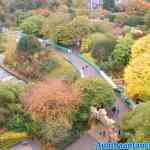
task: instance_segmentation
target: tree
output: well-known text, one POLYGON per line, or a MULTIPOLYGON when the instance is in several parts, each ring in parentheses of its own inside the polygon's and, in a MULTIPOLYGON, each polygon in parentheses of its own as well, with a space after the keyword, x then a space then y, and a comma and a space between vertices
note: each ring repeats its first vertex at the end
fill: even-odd
POLYGON ((150 56, 148 52, 146 53, 144 53, 137 57, 131 60, 131 61, 125 70, 124 78, 127 86, 127 91, 126 91, 128 96, 134 99, 139 100, 137 99, 144 101, 149 101, 150 99, 150 88, 149 90, 150 83, 149 79, 150 73, 150 62, 149 64, 150 56))
POLYGON ((3 46, 4 44, 5 54, 5 63, 8 64, 13 64, 15 61, 16 56, 15 58, 15 56, 17 44, 16 39, 16 35, 12 34, 10 35, 6 35, 8 36, 4 37, 5 39, 3 40, 6 40, 2 42, 4 43, 3 46))
POLYGON ((76 46, 78 43, 80 47, 80 43, 82 39, 82 38, 86 37, 91 31, 90 21, 85 17, 81 16, 78 17, 74 18, 72 21, 67 24, 62 25, 57 27, 56 29, 56 33, 54 35, 54 41, 59 44, 69 47, 70 46, 76 46))
POLYGON ((20 27, 23 31, 25 33, 30 34, 34 34, 36 36, 40 36, 43 34, 41 32, 43 24, 45 20, 45 17, 44 17, 40 15, 37 15, 29 17, 23 21, 20 25, 20 27))
POLYGON ((139 106, 135 109, 134 110, 127 113, 125 115, 123 119, 122 126, 121 128, 126 132, 130 133, 128 137, 127 138, 127 139, 129 142, 134 141, 139 142, 137 143, 144 142, 148 142, 150 138, 150 108, 149 110, 150 106, 150 103, 146 103, 144 104, 139 106))
POLYGON ((70 131, 72 128, 74 114, 77 110, 77 108, 80 102, 80 98, 78 94, 74 91, 71 85, 67 82, 63 80, 54 79, 56 80, 49 79, 51 80, 48 80, 42 81, 33 86, 28 92, 25 96, 23 100, 26 108, 29 112, 31 112, 35 119, 38 120, 42 120, 41 124, 40 125, 40 129, 37 133, 36 135, 44 142, 48 144, 50 144, 58 146, 58 144, 65 145, 64 140, 70 133, 70 131))
POLYGON ((113 10, 115 6, 115 1, 113 0, 104 0, 104 2, 103 6, 105 9, 113 11, 113 10))
POLYGON ((43 50, 43 48, 41 44, 38 40, 37 38, 32 35, 26 35, 22 37, 19 42, 17 46, 17 51, 20 52, 18 51, 23 52, 30 54, 33 54, 38 52, 42 50, 43 50))
POLYGON ((45 21, 42 28, 42 33, 50 38, 53 38, 51 37, 55 34, 57 27, 66 23, 68 23, 69 19, 68 16, 64 15, 66 16, 62 15, 61 16, 59 15, 54 14, 50 16, 45 20, 45 21))
POLYGON ((131 52, 131 48, 133 44, 134 40, 132 35, 128 33, 128 34, 125 35, 125 36, 118 40, 117 44, 116 44, 115 48, 112 53, 111 60, 113 64, 113 65, 115 68, 119 68, 123 66, 126 66, 128 63, 130 58, 131 52))
POLYGON ((97 60, 97 64, 98 62, 99 64, 104 61, 107 61, 109 56, 110 56, 113 49, 115 45, 115 43, 116 43, 114 38, 110 35, 105 34, 101 33, 95 33, 91 35, 90 38, 92 42, 92 46, 91 48, 92 56, 97 60))
POLYGON ((86 78, 78 80, 77 81, 75 84, 75 89, 77 89, 81 95, 83 102, 84 106, 88 108, 88 107, 96 105, 99 106, 103 105, 106 108, 108 108, 112 106, 115 101, 115 99, 112 88, 104 81, 98 78, 86 78))
POLYGON ((150 50, 150 34, 149 34, 145 36, 136 41, 132 47, 131 54, 132 59, 133 59, 139 56, 143 53, 145 52, 149 52, 150 50))

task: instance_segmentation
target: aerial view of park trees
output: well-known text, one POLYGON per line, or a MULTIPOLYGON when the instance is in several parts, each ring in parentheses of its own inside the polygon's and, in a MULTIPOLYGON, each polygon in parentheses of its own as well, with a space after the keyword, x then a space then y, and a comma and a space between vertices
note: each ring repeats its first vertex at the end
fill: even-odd
POLYGON ((125 138, 120 136, 120 140, 126 141, 146 142, 150 140, 150 57, 150 1, 142 0, 131 0, 126 3, 116 4, 115 0, 103 0, 104 2, 98 9, 90 9, 88 0, 0 0, 0 55, 4 56, 4 60, 0 64, 0 69, 5 69, 15 76, 15 79, 5 80, 1 80, 1 70, 0 73, 0 149, 8 149, 20 141, 27 138, 33 138, 37 139, 45 150, 64 149, 69 145, 73 143, 89 130, 88 124, 91 113, 91 107, 94 106, 98 107, 103 106, 108 113, 117 101, 117 95, 114 90, 97 72, 92 70, 94 66, 102 70, 119 86, 123 87, 123 94, 127 96, 137 106, 133 109, 129 108, 128 112, 124 112, 119 123, 116 121, 117 127, 126 134, 125 138), (70 50, 70 52, 66 53, 58 48, 58 45, 65 49, 70 50), (89 62, 87 63, 80 59, 81 54, 89 62), (84 77, 80 74, 83 73, 84 77))

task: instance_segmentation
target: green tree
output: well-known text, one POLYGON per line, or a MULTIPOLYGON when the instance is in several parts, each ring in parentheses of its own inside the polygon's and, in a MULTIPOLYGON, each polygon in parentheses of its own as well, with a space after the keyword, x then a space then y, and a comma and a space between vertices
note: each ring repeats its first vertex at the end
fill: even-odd
POLYGON ((29 17, 23 21, 20 25, 20 27, 23 31, 24 32, 28 34, 34 34, 36 36, 41 36, 41 32, 43 24, 45 20, 45 17, 44 17, 40 15, 37 15, 29 17))
POLYGON ((19 98, 18 92, 19 94, 22 91, 20 87, 18 85, 14 84, 7 84, 9 83, 3 84, 1 82, 0 87, 0 104, 1 102, 0 109, 0 125, 1 127, 5 124, 8 119, 8 118, 12 116, 12 113, 14 113, 21 108, 20 107, 20 106, 18 102, 19 98))
POLYGON ((81 93, 81 96, 83 100, 83 104, 87 107, 93 106, 95 105, 100 106, 102 105, 107 108, 111 107, 115 101, 115 97, 113 93, 113 89, 104 81, 98 78, 83 78, 85 79, 77 80, 75 84, 75 88, 81 93))
POLYGON ((61 25, 56 28, 56 33, 55 33, 53 38, 56 43, 69 47, 67 46, 75 46, 77 44, 77 40, 79 42, 81 42, 82 38, 86 37, 91 31, 91 28, 89 20, 85 17, 81 16, 74 18, 72 21, 67 24, 65 24, 61 25))
POLYGON ((116 45, 114 50, 113 50, 111 58, 110 58, 112 62, 114 67, 116 68, 120 68, 126 66, 128 63, 130 58, 131 52, 131 48, 134 42, 133 36, 129 33, 125 35, 125 36, 118 40, 117 44, 116 45))
POLYGON ((112 51, 113 51, 113 49, 115 46, 116 41, 115 40, 111 35, 109 35, 101 33, 95 33, 91 35, 90 38, 92 42, 92 46, 91 48, 92 56, 98 61, 96 62, 100 64, 102 62, 107 61, 109 56, 110 56, 112 51))
POLYGON ((35 36, 31 35, 25 35, 27 36, 23 36, 20 40, 17 46, 17 51, 20 52, 18 51, 22 52, 20 51, 25 52, 31 54, 37 53, 38 52, 42 50, 43 50, 43 48, 41 44, 35 36))
POLYGON ((115 6, 115 1, 113 0, 104 0, 104 2, 103 6, 105 9, 113 11, 113 10, 115 6))
POLYGON ((42 33, 50 38, 52 38, 53 34, 55 34, 57 27, 66 23, 68 23, 69 19, 68 16, 65 15, 64 17, 64 15, 60 16, 61 15, 56 15, 52 14, 54 15, 48 17, 45 21, 42 28, 42 33))
POLYGON ((131 142, 131 141, 135 140, 133 141, 140 142, 148 142, 150 138, 150 108, 149 110, 150 106, 150 103, 146 103, 144 104, 139 106, 135 109, 134 110, 127 113, 125 115, 123 119, 122 125, 121 128, 126 132, 130 133, 128 137, 127 136, 127 140, 131 142), (136 134, 133 134, 134 133, 136 134))

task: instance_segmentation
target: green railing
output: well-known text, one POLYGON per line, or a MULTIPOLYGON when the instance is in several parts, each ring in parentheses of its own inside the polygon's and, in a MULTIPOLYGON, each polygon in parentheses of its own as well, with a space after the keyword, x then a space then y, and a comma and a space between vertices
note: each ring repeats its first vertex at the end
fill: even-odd
POLYGON ((64 47, 60 45, 54 44, 52 44, 52 47, 56 48, 61 50, 62 52, 67 53, 69 52, 69 49, 64 47))

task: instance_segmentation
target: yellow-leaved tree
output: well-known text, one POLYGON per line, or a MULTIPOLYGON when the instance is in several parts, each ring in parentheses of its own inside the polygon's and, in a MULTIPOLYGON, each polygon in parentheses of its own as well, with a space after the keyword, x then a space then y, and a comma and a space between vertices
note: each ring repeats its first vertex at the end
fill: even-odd
POLYGON ((150 34, 149 34, 145 36, 136 41, 133 46, 131 51, 132 55, 131 53, 132 58, 130 59, 133 59, 139 56, 143 53, 145 52, 149 52, 150 54, 150 34))
POLYGON ((124 78, 127 85, 127 91, 126 91, 128 96, 134 99, 139 99, 143 101, 150 101, 150 52, 146 52, 140 55, 140 56, 133 59, 132 59, 130 63, 125 70, 124 78))

